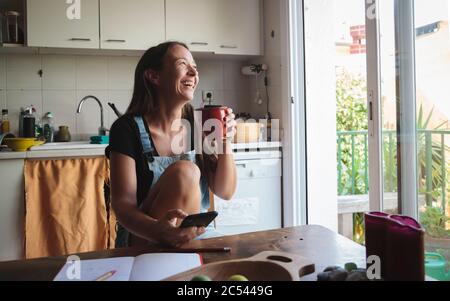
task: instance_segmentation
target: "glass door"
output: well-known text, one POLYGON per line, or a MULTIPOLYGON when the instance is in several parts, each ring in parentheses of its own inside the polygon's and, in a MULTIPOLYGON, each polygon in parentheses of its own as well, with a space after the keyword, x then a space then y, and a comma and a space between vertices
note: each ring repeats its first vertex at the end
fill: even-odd
MULTIPOLYGON (((414 2, 415 37, 415 46, 417 121, 418 201, 417 205, 420 222, 426 228, 426 252, 438 254, 448 263, 450 262, 450 123, 450 39, 449 23, 450 5, 449 0, 435 0, 431 1, 418 0, 414 2)), ((444 279, 450 281, 450 273, 446 273, 444 279)))

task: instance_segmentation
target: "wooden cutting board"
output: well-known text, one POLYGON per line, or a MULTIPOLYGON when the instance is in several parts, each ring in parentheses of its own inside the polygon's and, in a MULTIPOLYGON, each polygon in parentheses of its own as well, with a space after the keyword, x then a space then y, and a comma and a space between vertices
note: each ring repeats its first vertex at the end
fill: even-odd
POLYGON ((214 281, 227 281, 228 278, 234 275, 243 275, 250 281, 299 281, 301 277, 315 272, 315 264, 303 256, 283 252, 267 251, 258 254, 250 258, 213 263, 204 265, 195 269, 164 279, 163 281, 189 281, 195 276, 202 275, 207 276, 214 281))

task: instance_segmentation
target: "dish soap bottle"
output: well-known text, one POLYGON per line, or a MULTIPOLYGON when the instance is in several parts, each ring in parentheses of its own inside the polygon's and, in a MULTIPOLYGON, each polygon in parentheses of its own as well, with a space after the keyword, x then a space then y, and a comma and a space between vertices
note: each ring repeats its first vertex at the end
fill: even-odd
POLYGON ((54 130, 55 132, 54 125, 53 114, 50 112, 49 112, 45 114, 43 119, 43 133, 46 143, 50 143, 54 141, 54 130))

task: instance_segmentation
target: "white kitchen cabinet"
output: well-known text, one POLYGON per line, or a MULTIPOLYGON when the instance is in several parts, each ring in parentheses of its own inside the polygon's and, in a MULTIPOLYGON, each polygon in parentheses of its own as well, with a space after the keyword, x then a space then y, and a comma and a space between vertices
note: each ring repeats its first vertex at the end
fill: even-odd
POLYGON ((282 159, 281 158, 273 158, 242 160, 236 160, 237 174, 237 190, 231 201, 225 201, 215 197, 215 210, 220 213, 215 223, 217 231, 227 235, 232 235, 244 233, 278 229, 282 227, 282 191, 281 187, 282 183, 282 159))
POLYGON ((98 0, 80 0, 80 7, 76 6, 77 2, 69 3, 65 0, 27 0, 27 45, 33 47, 78 48, 99 49, 99 4, 98 0))
POLYGON ((166 34, 167 40, 174 40, 186 43, 192 51, 201 52, 216 52, 218 49, 219 39, 222 21, 221 22, 222 13, 220 10, 220 0, 166 0, 166 34))
POLYGON ((6 261, 23 259, 24 253, 24 219, 25 215, 24 200, 24 178, 23 173, 24 163, 24 159, 13 159, 9 160, 0 160, 0 189, 1 193, 0 200, 0 261, 6 261))
POLYGON ((100 0, 100 48, 107 49, 145 50, 162 42, 165 40, 165 0, 130 0, 126 1, 120 0, 100 0))
POLYGON ((201 52, 211 52, 223 54, 252 55, 262 55, 261 38, 262 29, 261 14, 261 0, 255 0, 166 0, 166 14, 167 36, 167 40, 176 40, 184 42, 189 46, 192 51, 201 52))
POLYGON ((260 0, 227 0, 225 1, 220 1, 221 21, 221 31, 219 37, 219 43, 217 53, 247 55, 262 55, 262 24, 261 13, 262 9, 260 0))

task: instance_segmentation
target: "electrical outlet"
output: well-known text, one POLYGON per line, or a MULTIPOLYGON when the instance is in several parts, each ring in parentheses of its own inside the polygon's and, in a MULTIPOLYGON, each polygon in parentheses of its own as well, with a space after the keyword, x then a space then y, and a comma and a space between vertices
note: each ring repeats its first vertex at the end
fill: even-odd
POLYGON ((214 95, 213 91, 209 90, 203 90, 202 93, 202 99, 204 103, 212 103, 214 100, 214 95))

